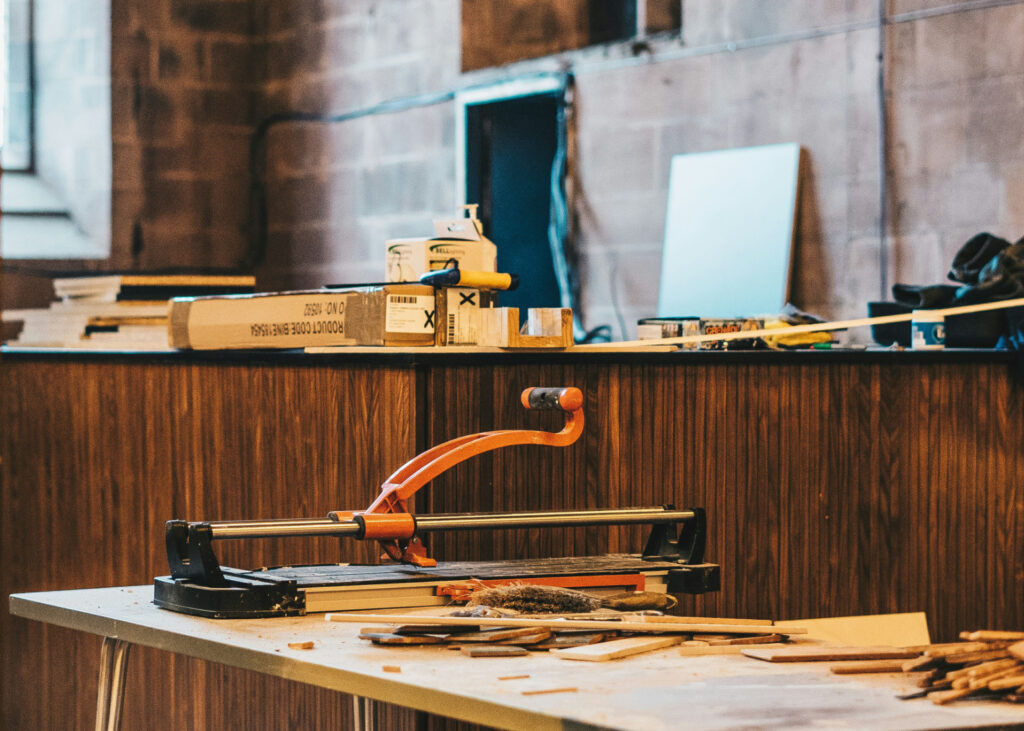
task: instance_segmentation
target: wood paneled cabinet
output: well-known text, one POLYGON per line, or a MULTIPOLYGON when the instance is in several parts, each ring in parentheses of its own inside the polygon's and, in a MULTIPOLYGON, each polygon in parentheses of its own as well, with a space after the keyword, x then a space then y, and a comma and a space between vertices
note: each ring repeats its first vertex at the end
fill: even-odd
MULTIPOLYGON (((167 571, 162 528, 168 518, 208 519, 307 517, 368 505, 383 477, 418 451, 452 436, 495 428, 558 428, 558 414, 524 411, 517 396, 527 386, 577 385, 585 391, 587 429, 578 443, 567 448, 514 447, 464 463, 419 493, 418 512, 505 511, 659 505, 704 506, 709 515, 708 559, 722 565, 722 591, 682 601, 683 613, 788 618, 926 610, 935 640, 948 640, 965 628, 1019 629, 1024 607, 1024 392, 1011 355, 996 353, 820 353, 717 353, 601 356, 421 356, 83 355, 0 354, 0 586, 2 593, 144 583, 167 571)), ((352 721, 347 696, 141 649, 133 658, 125 711, 125 728, 344 728, 352 721)), ((4 684, 2 725, 7 728, 89 728, 92 723, 99 641, 3 615, 0 624, 4 684)), ((441 559, 502 558, 640 550, 639 529, 585 528, 435 535, 430 550, 441 559)), ((250 542, 218 549, 227 565, 372 559, 373 548, 329 539, 250 542)), ((381 706, 378 721, 393 727, 414 725, 413 712, 381 706)))

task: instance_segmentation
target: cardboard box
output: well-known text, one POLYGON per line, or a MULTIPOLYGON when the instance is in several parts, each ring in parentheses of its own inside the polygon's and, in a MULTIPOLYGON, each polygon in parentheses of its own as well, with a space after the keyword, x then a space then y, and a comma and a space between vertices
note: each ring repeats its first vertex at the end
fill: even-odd
POLYGON ((472 271, 497 272, 497 255, 496 246, 482 234, 482 226, 475 216, 475 206, 467 206, 472 211, 470 217, 437 220, 433 221, 436 236, 432 238, 412 238, 394 239, 387 241, 385 282, 413 282, 426 273, 456 266, 461 269, 472 271))
POLYGON ((481 328, 479 314, 481 309, 494 307, 497 299, 496 292, 460 287, 443 287, 436 290, 437 328, 436 345, 474 345, 479 343, 481 328))
POLYGON ((170 318, 170 338, 172 347, 186 349, 275 349, 338 345, 405 346, 434 345, 436 325, 434 287, 416 284, 397 284, 346 290, 315 290, 215 297, 176 298, 171 301, 170 318))

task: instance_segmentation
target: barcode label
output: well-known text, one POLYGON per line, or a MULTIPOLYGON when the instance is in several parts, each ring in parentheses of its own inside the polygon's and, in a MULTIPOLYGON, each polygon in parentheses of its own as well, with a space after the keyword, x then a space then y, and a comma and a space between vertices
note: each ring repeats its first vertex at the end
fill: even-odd
POLYGON ((435 326, 434 296, 398 295, 388 295, 385 319, 385 327, 387 332, 394 333, 433 333, 435 326))
POLYGON ((455 340, 456 332, 456 317, 454 313, 449 313, 447 316, 447 342, 452 344, 455 340))

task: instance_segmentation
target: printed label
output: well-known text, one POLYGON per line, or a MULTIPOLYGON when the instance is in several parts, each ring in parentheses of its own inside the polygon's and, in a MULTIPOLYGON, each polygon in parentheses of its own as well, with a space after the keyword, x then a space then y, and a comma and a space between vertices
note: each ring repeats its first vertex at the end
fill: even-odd
POLYGON ((396 333, 413 333, 418 334, 435 332, 435 305, 433 296, 403 295, 392 295, 387 296, 385 327, 387 332, 396 333))

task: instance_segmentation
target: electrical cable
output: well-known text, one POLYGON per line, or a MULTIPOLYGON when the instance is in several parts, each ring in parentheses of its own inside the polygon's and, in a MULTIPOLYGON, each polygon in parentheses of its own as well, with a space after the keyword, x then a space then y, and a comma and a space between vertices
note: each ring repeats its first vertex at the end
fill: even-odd
POLYGON ((878 154, 879 178, 879 246, 880 300, 885 301, 889 299, 888 270, 888 247, 887 238, 888 218, 887 214, 888 204, 888 192, 887 188, 888 170, 887 152, 888 136, 886 89, 886 19, 887 15, 886 0, 878 0, 878 31, 877 76, 878 154))

